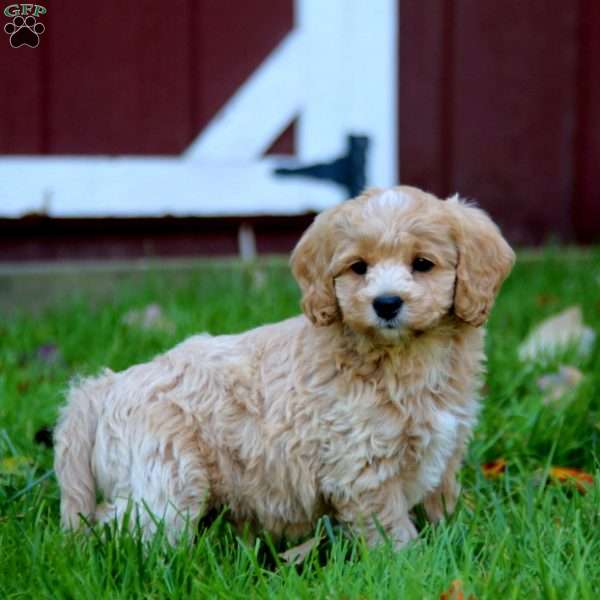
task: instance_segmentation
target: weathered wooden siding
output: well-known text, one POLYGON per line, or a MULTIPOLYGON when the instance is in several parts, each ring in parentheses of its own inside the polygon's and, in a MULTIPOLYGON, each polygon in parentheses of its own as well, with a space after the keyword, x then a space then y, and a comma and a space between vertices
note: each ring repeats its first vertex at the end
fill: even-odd
POLYGON ((600 129, 600 5, 591 1, 558 3, 547 0, 508 0, 501 2, 482 0, 401 0, 400 9, 401 82, 400 87, 400 149, 402 178, 445 195, 457 191, 478 200, 501 222, 514 242, 538 243, 550 238, 590 240, 600 238, 600 197, 599 193, 600 129))
MULTIPOLYGON (((399 171, 402 182, 425 187, 443 196, 457 191, 478 200, 499 221, 515 243, 539 243, 549 239, 600 241, 600 3, 590 0, 563 2, 548 0, 399 0, 399 171)), ((92 3, 70 0, 39 1, 49 9, 42 19, 46 27, 39 48, 10 48, 6 34, 0 42, 0 154, 180 154, 244 80, 293 27, 293 0, 174 0, 170 2, 129 3, 115 0, 92 3)), ((293 131, 290 127, 273 148, 293 152, 293 131)), ((0 220, 0 230, 34 236, 35 231, 0 220)), ((275 247, 285 250, 295 239, 289 231, 275 247)), ((4 256, 18 257, 18 253, 3 242, 4 256)), ((205 247, 229 249, 230 242, 205 247)))

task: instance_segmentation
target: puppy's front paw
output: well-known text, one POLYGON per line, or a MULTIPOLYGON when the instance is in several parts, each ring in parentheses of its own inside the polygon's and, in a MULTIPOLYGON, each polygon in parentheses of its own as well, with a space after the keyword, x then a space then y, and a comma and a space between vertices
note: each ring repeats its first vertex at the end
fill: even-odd
POLYGON ((412 521, 408 515, 400 517, 393 525, 385 526, 375 517, 371 523, 365 526, 356 529, 358 533, 363 535, 369 547, 374 548, 384 544, 387 538, 391 543, 396 551, 405 547, 411 541, 418 537, 418 532, 412 521))
POLYGON ((408 516, 401 525, 393 528, 390 532, 390 537, 393 545, 396 550, 399 550, 403 548, 411 541, 418 537, 418 531, 408 516))
POLYGON ((453 478, 443 482, 424 499, 424 507, 428 518, 431 523, 437 523, 446 516, 452 514, 456 506, 457 500, 460 493, 460 484, 453 478))

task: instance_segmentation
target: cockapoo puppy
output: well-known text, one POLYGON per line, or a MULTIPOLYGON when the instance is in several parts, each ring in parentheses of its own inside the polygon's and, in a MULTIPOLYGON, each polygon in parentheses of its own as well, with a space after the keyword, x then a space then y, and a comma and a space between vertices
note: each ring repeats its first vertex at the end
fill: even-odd
POLYGON ((293 252, 290 265, 302 291, 303 315, 236 335, 196 335, 149 362, 116 374, 106 369, 100 376, 75 383, 57 426, 55 467, 61 490, 61 516, 64 527, 77 528, 83 520, 101 522, 122 517, 131 505, 146 535, 152 534, 160 517, 171 541, 208 510, 228 505, 234 522, 263 528, 274 535, 293 537, 309 532, 321 515, 330 514, 365 536, 370 544, 381 542, 380 527, 398 548, 417 535, 410 510, 420 502, 433 522, 454 509, 459 488, 455 478, 479 409, 478 389, 483 368, 483 326, 500 287, 515 261, 513 252, 487 214, 455 197, 445 201, 412 187, 399 187, 387 190, 373 190, 322 213, 307 230, 293 252))

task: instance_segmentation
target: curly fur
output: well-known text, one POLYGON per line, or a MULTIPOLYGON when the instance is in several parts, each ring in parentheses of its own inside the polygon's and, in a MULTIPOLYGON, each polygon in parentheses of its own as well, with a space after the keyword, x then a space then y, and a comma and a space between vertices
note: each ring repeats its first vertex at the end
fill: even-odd
POLYGON ((371 544, 379 539, 377 522, 399 548, 417 534, 409 512, 421 501, 434 522, 454 508, 458 492, 456 474, 478 411, 478 386, 483 367, 483 324, 515 255, 485 213, 455 198, 443 201, 414 188, 400 187, 389 190, 373 190, 319 215, 295 248, 290 264, 302 290, 303 316, 230 336, 195 335, 154 360, 119 373, 107 372, 73 384, 57 428, 55 468, 61 489, 61 514, 64 527, 79 527, 81 514, 93 522, 121 518, 129 505, 136 506, 138 519, 148 536, 155 530, 156 516, 161 517, 172 540, 209 509, 229 505, 233 521, 261 526, 275 535, 295 536, 310 531, 319 515, 329 513, 363 533, 371 544), (372 308, 377 294, 398 294, 405 301, 397 319, 383 323, 372 308), (430 272, 415 272, 410 266, 417 255, 436 264, 430 272), (369 265, 362 276, 349 267, 360 258, 369 265), (104 500, 97 507, 97 492, 104 500))

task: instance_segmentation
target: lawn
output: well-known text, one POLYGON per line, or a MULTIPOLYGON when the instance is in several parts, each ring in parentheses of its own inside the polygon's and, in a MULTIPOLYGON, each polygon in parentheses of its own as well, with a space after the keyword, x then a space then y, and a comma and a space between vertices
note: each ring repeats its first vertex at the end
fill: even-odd
MULTIPOLYGON (((483 412, 461 474, 464 493, 454 515, 445 523, 432 528, 417 514, 421 537, 400 553, 385 545, 371 551, 358 541, 347 539, 326 520, 319 525, 325 541, 299 566, 283 565, 269 541, 261 538, 253 547, 244 546, 221 517, 200 530, 194 540, 169 549, 159 537, 145 549, 137 536, 109 530, 89 536, 65 534, 59 529, 58 490, 52 474, 52 451, 33 440, 38 429, 55 421, 66 383, 75 373, 92 374, 105 365, 117 370, 147 359, 195 332, 231 333, 290 316, 298 312, 298 291, 284 263, 274 260, 251 266, 206 264, 180 284, 167 286, 156 273, 135 289, 124 284, 109 303, 66 294, 62 304, 34 317, 23 313, 0 319, 0 598, 265 598, 440 598, 454 580, 461 580, 465 598, 596 598, 600 597, 600 342, 583 361, 568 351, 546 365, 522 365, 517 358, 517 347, 535 323, 573 304, 581 305, 586 323, 600 333, 600 250, 585 252, 548 249, 539 257, 523 256, 502 291, 489 323, 487 345, 489 359, 483 412), (542 374, 556 371, 560 364, 573 364, 585 374, 581 383, 563 397, 547 406, 536 382, 542 374), (595 475, 593 484, 553 483, 547 475, 551 466, 574 467, 595 475), (152 329, 124 321, 125 314, 153 303, 161 305, 163 318, 152 329), (501 458, 508 462, 505 472, 496 477, 486 477, 481 464, 501 458)), ((461 598, 456 590, 445 598, 461 598)))

